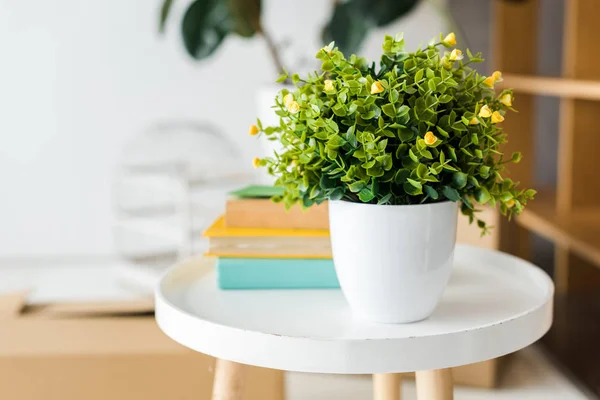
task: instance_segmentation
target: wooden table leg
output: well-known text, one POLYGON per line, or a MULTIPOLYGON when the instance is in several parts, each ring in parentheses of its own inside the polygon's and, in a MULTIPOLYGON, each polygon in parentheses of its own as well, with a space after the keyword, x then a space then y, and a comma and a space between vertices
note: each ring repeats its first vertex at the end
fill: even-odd
POLYGON ((374 400, 400 400, 400 388, 401 381, 400 374, 391 373, 373 374, 374 400))
POLYGON ((247 366, 230 361, 218 359, 216 361, 212 400, 240 400, 243 398, 244 380, 247 366))
POLYGON ((453 386, 451 370, 449 369, 440 369, 438 370, 420 371, 416 372, 417 399, 421 400, 453 400, 453 386))

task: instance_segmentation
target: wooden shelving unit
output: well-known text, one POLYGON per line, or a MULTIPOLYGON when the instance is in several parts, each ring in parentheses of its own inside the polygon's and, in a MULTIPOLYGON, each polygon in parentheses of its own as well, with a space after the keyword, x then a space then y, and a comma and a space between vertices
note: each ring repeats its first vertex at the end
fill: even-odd
POLYGON ((532 255, 530 239, 532 232, 551 241, 555 247, 553 274, 557 290, 555 324, 543 342, 552 355, 595 393, 600 394, 600 359, 597 351, 600 334, 600 177, 600 125, 597 121, 600 117, 600 48, 597 44, 596 33, 600 8, 597 0, 564 0, 563 25, 562 76, 555 78, 536 76, 538 46, 556 46, 538 38, 540 0, 512 2, 494 0, 494 68, 503 71, 505 79, 501 85, 515 89, 517 114, 511 114, 504 124, 511 142, 506 151, 522 150, 525 162, 511 169, 511 174, 526 186, 531 186, 536 152, 534 139, 535 123, 534 104, 536 96, 553 96, 560 99, 559 128, 556 190, 542 191, 514 223, 503 224, 501 234, 501 249, 529 259, 532 255))
POLYGON ((561 246, 569 248, 591 263, 600 266, 600 208, 594 208, 580 209, 567 216, 559 216, 556 211, 555 193, 546 193, 542 192, 536 196, 535 201, 531 202, 530 207, 516 220, 520 225, 533 232, 561 246))

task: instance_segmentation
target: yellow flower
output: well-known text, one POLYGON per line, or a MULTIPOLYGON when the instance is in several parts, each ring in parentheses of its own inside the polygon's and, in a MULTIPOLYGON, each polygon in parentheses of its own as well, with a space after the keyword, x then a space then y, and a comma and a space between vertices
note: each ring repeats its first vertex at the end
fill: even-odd
POLYGON ((324 90, 327 91, 333 91, 335 89, 332 80, 327 79, 327 80, 324 81, 324 90))
POLYGON ((424 140, 426 145, 430 146, 436 143, 437 139, 437 137, 430 131, 428 131, 425 135, 424 140))
POLYGON ((457 42, 456 41, 456 37, 454 33, 455 32, 451 32, 443 39, 443 43, 449 46, 455 46, 457 42))
POLYGON ((254 168, 258 168, 259 166, 259 164, 261 160, 257 157, 256 156, 253 160, 252 164, 254 168))
POLYGON ((510 93, 506 93, 500 97, 499 101, 506 106, 511 107, 512 105, 512 96, 510 93))
POLYGON ((461 50, 457 49, 453 49, 451 53, 450 54, 449 60, 452 61, 460 60, 464 57, 461 50))
POLYGON ((497 111, 494 111, 491 118, 491 122, 494 124, 502 122, 505 118, 497 111))
POLYGON ((486 78, 483 83, 487 86, 488 86, 492 88, 494 87, 495 80, 493 76, 490 76, 486 78))
POLYGON ((515 200, 513 199, 509 199, 505 204, 507 208, 511 208, 514 207, 515 203, 515 200))
POLYGON ((255 125, 251 125, 249 128, 249 134, 250 136, 254 136, 258 134, 259 132, 259 128, 255 125))
POLYGON ((478 116, 484 118, 489 118, 491 115, 492 117, 492 110, 486 105, 484 105, 480 110, 478 116))
POLYGON ((288 110, 291 114, 295 114, 299 112, 300 108, 298 103, 296 101, 292 101, 288 106, 288 110))
POLYGON ((376 94, 380 93, 384 91, 384 88, 380 82, 381 81, 376 81, 372 84, 370 93, 372 94, 376 94))
POLYGON ((503 80, 502 75, 503 74, 499 71, 494 71, 492 75, 493 78, 495 82, 501 82, 503 80))
POLYGON ((289 107, 290 103, 291 103, 294 101, 294 97, 293 94, 289 93, 283 97, 283 102, 286 107, 289 107))
POLYGON ((469 125, 476 125, 480 123, 478 119, 475 117, 474 117, 469 121, 469 125))

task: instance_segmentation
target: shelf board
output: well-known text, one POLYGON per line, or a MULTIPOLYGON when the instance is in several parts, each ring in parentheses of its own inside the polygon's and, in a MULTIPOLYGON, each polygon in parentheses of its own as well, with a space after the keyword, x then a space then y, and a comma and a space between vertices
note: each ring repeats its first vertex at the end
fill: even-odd
POLYGON ((528 205, 522 215, 516 218, 517 223, 545 238, 569 248, 582 257, 600 267, 600 208, 590 208, 580 209, 567 216, 558 216, 556 212, 554 193, 540 193, 528 205))
POLYGON ((503 81, 498 85, 502 88, 512 88, 515 92, 539 95, 546 95, 567 98, 571 98, 593 100, 600 100, 600 82, 572 79, 522 75, 510 74, 504 74, 503 81))

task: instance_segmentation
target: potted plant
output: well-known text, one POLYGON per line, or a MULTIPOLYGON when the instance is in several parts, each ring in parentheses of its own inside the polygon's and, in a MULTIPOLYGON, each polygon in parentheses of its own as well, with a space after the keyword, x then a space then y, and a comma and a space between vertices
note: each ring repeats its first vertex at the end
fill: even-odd
MULTIPOLYGON (((405 52, 402 35, 385 36, 379 67, 355 55, 347 58, 332 43, 317 52, 322 71, 313 73, 304 78, 294 75, 295 91, 281 90, 274 103, 281 122, 275 126, 262 126, 260 120, 249 129, 251 134, 261 133, 281 143, 283 151, 254 161, 255 166, 267 167, 269 173, 277 177, 276 184, 285 188, 284 196, 274 199, 288 206, 298 202, 306 207, 329 200, 331 238, 334 262, 342 289, 355 315, 377 322, 402 323, 424 319, 433 312, 446 286, 452 267, 458 208, 485 233, 488 226, 476 217, 475 205, 492 204, 508 217, 520 213, 536 191, 520 189, 506 174, 506 164, 521 160, 518 152, 506 158, 500 147, 507 139, 500 125, 513 102, 512 90, 495 93, 494 84, 502 78, 499 71, 488 77, 481 76, 469 65, 482 61, 481 55, 466 51, 466 60, 456 45, 455 35, 451 33, 414 52, 405 52)), ((280 79, 289 79, 286 73, 280 79)))

